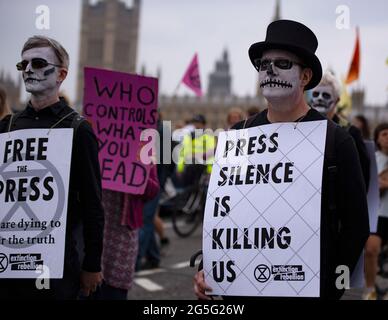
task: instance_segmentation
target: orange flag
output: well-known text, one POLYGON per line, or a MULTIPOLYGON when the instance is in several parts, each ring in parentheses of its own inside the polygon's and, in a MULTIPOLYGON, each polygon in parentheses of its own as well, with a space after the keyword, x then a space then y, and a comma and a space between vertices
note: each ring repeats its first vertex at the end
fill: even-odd
POLYGON ((349 84, 359 78, 360 70, 360 47, 359 30, 357 26, 356 31, 356 42, 352 61, 349 70, 345 83, 349 84))

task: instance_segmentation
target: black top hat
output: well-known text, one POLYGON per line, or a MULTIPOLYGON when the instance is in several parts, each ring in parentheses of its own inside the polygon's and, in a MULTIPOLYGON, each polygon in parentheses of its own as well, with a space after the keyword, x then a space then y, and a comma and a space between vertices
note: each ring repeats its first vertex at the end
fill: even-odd
POLYGON ((262 57, 264 51, 271 49, 282 49, 293 53, 303 60, 303 63, 313 70, 313 74, 312 78, 305 88, 305 90, 311 89, 318 85, 322 76, 322 69, 321 64, 315 53, 318 46, 318 42, 314 33, 307 27, 299 22, 288 20, 277 20, 268 25, 265 41, 261 42, 255 43, 249 48, 249 56, 252 63, 254 65, 254 60, 262 57))

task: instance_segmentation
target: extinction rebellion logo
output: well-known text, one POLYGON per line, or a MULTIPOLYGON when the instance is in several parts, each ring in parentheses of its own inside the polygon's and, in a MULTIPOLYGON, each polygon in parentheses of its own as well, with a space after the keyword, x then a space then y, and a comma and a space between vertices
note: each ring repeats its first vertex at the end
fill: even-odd
POLYGON ((7 256, 3 253, 0 253, 0 273, 5 271, 7 269, 8 265, 8 260, 7 256))
POLYGON ((0 253, 0 273, 5 271, 9 265, 12 271, 38 270, 40 270, 43 266, 43 262, 41 254, 29 253, 23 254, 25 253, 11 254, 9 256, 9 260, 4 253, 0 253))
POLYGON ((264 264, 260 264, 255 268, 254 273, 255 278, 258 282, 262 283, 266 282, 271 279, 271 276, 273 276, 272 280, 277 281, 305 281, 305 273, 302 265, 272 265, 271 268, 264 264))

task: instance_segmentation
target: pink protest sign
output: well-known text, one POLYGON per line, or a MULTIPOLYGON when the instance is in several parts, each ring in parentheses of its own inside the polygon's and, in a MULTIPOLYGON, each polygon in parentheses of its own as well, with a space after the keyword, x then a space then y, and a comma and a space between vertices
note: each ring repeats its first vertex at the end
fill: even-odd
POLYGON ((150 159, 140 159, 140 151, 142 146, 147 143, 140 141, 141 132, 146 129, 156 129, 157 121, 157 109, 158 83, 156 78, 147 77, 112 71, 93 68, 84 68, 85 79, 84 98, 84 106, 83 111, 84 115, 91 123, 99 143, 99 156, 102 178, 102 187, 105 189, 134 194, 143 194, 149 174, 149 164, 144 164, 150 159))

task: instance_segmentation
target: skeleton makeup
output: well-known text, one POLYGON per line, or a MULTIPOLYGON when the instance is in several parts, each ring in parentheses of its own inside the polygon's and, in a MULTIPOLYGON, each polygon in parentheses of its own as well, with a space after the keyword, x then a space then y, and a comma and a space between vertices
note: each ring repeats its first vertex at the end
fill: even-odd
POLYGON ((269 101, 276 99, 288 97, 295 95, 300 90, 301 82, 300 76, 301 72, 299 60, 294 54, 283 50, 269 50, 265 52, 260 60, 261 64, 256 66, 259 72, 259 81, 260 87, 265 98, 269 101))
POLYGON ((321 84, 323 85, 319 85, 312 90, 310 103, 312 107, 322 114, 326 115, 333 110, 336 105, 336 96, 333 87, 329 85, 325 85, 321 84))
POLYGON ((51 95, 54 90, 58 90, 60 85, 60 81, 58 79, 58 69, 56 65, 60 65, 59 64, 58 60, 52 48, 48 47, 37 47, 25 51, 22 55, 22 60, 29 62, 25 69, 22 73, 24 82, 26 87, 26 91, 36 95, 48 94, 51 95), (40 58, 45 60, 50 63, 50 64, 45 67, 41 68, 33 68, 31 60, 35 58, 40 58))

